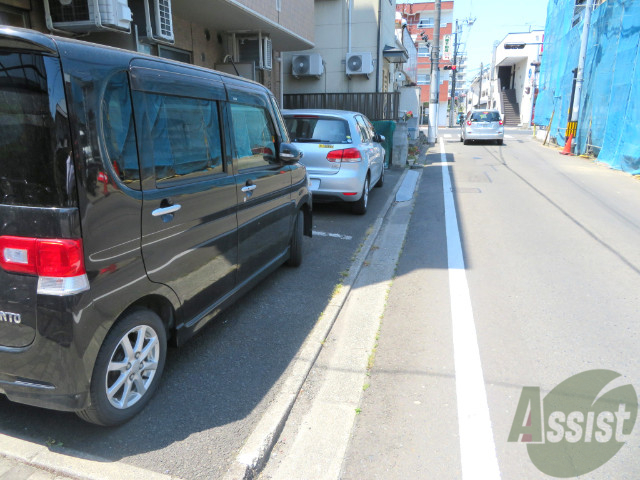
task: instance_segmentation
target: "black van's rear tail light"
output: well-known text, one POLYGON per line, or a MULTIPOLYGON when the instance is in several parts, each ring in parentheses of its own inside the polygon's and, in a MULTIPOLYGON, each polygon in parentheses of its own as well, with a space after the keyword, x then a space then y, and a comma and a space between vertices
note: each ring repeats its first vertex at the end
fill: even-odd
POLYGON ((38 276, 38 293, 52 295, 70 295, 88 290, 89 284, 84 265, 82 239, 40 239, 27 237, 5 236, 0 236, 0 267, 9 272, 24 273, 38 276))

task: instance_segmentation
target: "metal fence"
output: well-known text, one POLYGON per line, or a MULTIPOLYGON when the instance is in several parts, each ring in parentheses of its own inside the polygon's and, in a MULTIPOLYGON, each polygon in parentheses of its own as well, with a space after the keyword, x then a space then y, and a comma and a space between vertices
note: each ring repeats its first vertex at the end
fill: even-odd
POLYGON ((284 94, 284 109, 334 109, 354 111, 362 113, 372 121, 391 120, 398 120, 399 116, 399 106, 400 92, 394 92, 390 93, 330 93, 308 94, 284 94))

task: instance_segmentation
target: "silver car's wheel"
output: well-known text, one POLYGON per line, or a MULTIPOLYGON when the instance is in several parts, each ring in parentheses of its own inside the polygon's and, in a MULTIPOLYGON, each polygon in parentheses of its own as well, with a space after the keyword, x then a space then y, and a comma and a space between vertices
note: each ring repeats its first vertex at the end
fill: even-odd
POLYGON ((129 313, 117 322, 106 337, 97 356, 90 385, 90 405, 85 409, 76 413, 81 418, 92 423, 105 426, 117 425, 126 422, 141 411, 149 401, 157 388, 165 364, 167 344, 165 327, 159 316, 150 310, 140 309, 129 313))
POLYGON ((384 165, 382 165, 382 169, 380 177, 375 186, 376 187, 380 188, 381 187, 384 185, 384 178, 385 170, 384 165))
POLYGON ((353 213, 361 215, 365 214, 367 209, 369 192, 369 176, 367 175, 364 182, 363 190, 361 198, 356 202, 353 205, 352 209, 353 213))

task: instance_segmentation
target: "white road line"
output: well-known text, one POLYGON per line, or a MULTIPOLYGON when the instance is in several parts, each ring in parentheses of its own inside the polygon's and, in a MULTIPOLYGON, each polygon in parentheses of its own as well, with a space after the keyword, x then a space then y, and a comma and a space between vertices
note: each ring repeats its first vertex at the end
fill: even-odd
POLYGON ((330 233, 319 231, 314 231, 316 230, 312 231, 313 236, 325 237, 338 238, 336 239, 347 240, 352 240, 352 236, 339 234, 335 233, 330 233))
POLYGON ((500 475, 486 393, 469 290, 467 281, 455 206, 443 139, 440 144, 442 167, 450 294, 452 316, 454 357, 461 457, 462 479, 495 480, 500 479, 500 475))
POLYGON ((448 133, 446 133, 442 135, 444 136, 442 137, 447 138, 452 138, 452 134, 448 133))
POLYGON ((504 137, 506 139, 512 139, 515 138, 511 135, 505 134, 504 137))

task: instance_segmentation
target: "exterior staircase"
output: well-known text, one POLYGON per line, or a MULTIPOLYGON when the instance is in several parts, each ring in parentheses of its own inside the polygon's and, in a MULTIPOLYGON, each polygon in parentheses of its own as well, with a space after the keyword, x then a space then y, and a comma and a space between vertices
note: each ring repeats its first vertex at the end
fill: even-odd
POLYGON ((521 123, 519 106, 516 100, 516 94, 514 89, 501 91, 503 111, 503 121, 505 126, 517 126, 521 123))

